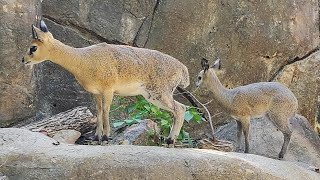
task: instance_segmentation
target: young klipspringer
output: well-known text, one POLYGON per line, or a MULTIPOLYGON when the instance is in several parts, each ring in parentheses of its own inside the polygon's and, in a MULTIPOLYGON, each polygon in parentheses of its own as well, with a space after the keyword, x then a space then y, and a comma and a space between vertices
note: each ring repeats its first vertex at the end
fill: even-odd
POLYGON ((249 143, 250 121, 251 119, 265 116, 284 134, 284 142, 278 157, 282 160, 287 150, 288 144, 289 144, 292 132, 289 127, 289 120, 295 116, 298 106, 298 102, 294 94, 285 86, 277 82, 265 82, 255 83, 230 89, 225 88, 221 83, 215 73, 215 70, 219 70, 221 68, 220 64, 220 60, 217 60, 212 67, 209 67, 208 61, 206 59, 202 59, 201 63, 203 70, 198 75, 196 86, 204 87, 211 91, 215 100, 224 108, 224 110, 230 114, 232 118, 236 119, 238 128, 237 137, 238 142, 237 147, 239 150, 242 133, 242 130, 245 136, 245 153, 249 153, 249 143))
POLYGON ((167 144, 173 144, 178 135, 183 124, 186 107, 173 99, 173 91, 179 86, 186 88, 189 84, 189 76, 187 67, 176 59, 159 51, 120 45, 115 45, 104 43, 98 44, 83 48, 74 48, 66 45, 54 38, 43 21, 40 21, 40 30, 32 25, 32 30, 33 40, 22 61, 25 65, 36 64, 48 60, 61 66, 74 75, 77 80, 83 87, 86 90, 94 95, 98 114, 97 127, 95 137, 98 142, 107 141, 110 135, 109 113, 112 100, 114 95, 127 96, 132 96, 141 95, 148 101, 161 108, 169 111, 173 113, 175 117, 175 121, 167 140, 167 144))

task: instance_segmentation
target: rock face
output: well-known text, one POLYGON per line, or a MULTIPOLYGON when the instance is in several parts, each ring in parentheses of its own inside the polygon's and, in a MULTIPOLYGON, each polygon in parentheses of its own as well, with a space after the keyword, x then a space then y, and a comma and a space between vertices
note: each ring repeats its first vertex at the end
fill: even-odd
POLYGON ((153 121, 149 119, 146 119, 137 124, 131 125, 132 126, 126 128, 125 131, 117 135, 114 139, 113 145, 114 144, 135 145, 155 145, 157 142, 159 137, 160 131, 160 130, 157 124, 153 121))
POLYGON ((31 24, 36 22, 36 13, 41 11, 41 5, 38 0, 2 0, 0 3, 0 15, 1 19, 0 28, 0 127, 2 127, 25 118, 35 115, 34 106, 34 97, 32 73, 33 69, 29 67, 26 67, 20 62, 29 45, 31 33, 31 24))
MULTIPOLYGON (((49 27, 57 38, 74 46, 85 46, 90 44, 104 41, 110 43, 125 44, 159 50, 175 57, 188 66, 192 83, 195 79, 196 75, 200 70, 200 58, 205 57, 212 63, 218 56, 222 61, 222 68, 226 71, 221 75, 223 84, 230 87, 256 82, 273 80, 275 76, 282 67, 296 57, 302 57, 317 46, 319 42, 318 19, 318 1, 314 0, 291 1, 278 1, 271 3, 267 1, 260 2, 248 1, 231 1, 225 2, 209 0, 199 1, 187 0, 167 1, 155 0, 133 1, 106 1, 95 0, 89 1, 73 0, 69 1, 45 0, 43 4, 43 13, 45 18, 50 25, 49 27)), ((210 105, 211 115, 223 111, 213 101, 210 105)), ((197 94, 204 101, 208 100, 209 92, 203 91, 197 94)), ((76 103, 87 103, 91 101, 81 95, 76 103)), ((71 106, 71 98, 62 98, 62 100, 71 106)), ((217 124, 226 117, 220 116, 216 122, 217 124)), ((71 79, 69 83, 63 82, 56 82, 64 84, 73 84, 71 79)), ((51 77, 59 77, 54 72, 51 77)), ((305 109, 301 109, 301 113, 305 115, 305 109)), ((189 89, 194 88, 193 82, 189 89)), ((53 95, 58 90, 53 90, 53 95)))
MULTIPOLYGON (((289 161, 293 161, 307 164, 315 166, 320 167, 320 139, 308 122, 304 117, 297 115, 290 123, 293 133, 284 160, 289 161)), ((265 119, 255 119, 252 120, 250 136, 250 147, 249 151, 250 153, 264 156, 273 158, 277 158, 282 146, 283 142, 283 135, 269 120, 265 119)), ((236 141, 237 125, 235 121, 223 126, 218 128, 216 132, 216 136, 218 139, 227 140, 233 142, 236 146, 236 141)), ((242 139, 240 152, 244 152, 244 136, 242 139)))
POLYGON ((314 180, 319 179, 319 174, 289 162, 276 160, 249 154, 235 153, 227 153, 210 150, 188 149, 172 149, 157 147, 129 146, 97 146, 67 145, 63 144, 56 146, 51 143, 55 140, 39 133, 34 133, 26 130, 9 128, 4 128, 0 130, 0 171, 11 179, 104 179, 107 177, 109 179, 307 179, 314 180))
POLYGON ((60 143, 73 144, 78 140, 81 135, 82 134, 78 131, 74 130, 61 130, 54 134, 56 135, 53 136, 53 140, 54 139, 60 143))
POLYGON ((7 176, 4 176, 0 171, 0 180, 9 180, 7 176))
POLYGON ((299 105, 299 110, 302 114, 304 116, 309 120, 314 127, 316 127, 316 122, 320 123, 320 51, 316 51, 316 52, 312 54, 303 60, 302 61, 298 61, 292 64, 285 66, 283 70, 279 73, 275 80, 281 82, 287 86, 291 89, 298 99, 299 105))
POLYGON ((80 135, 82 133, 86 133, 91 130, 95 128, 96 120, 96 118, 95 118, 87 107, 77 107, 64 112, 62 112, 51 117, 45 118, 37 121, 31 122, 26 122, 27 124, 24 123, 18 124, 12 127, 18 128, 27 129, 34 132, 41 132, 51 137, 55 136, 56 133, 65 130, 74 130, 79 131, 80 135))

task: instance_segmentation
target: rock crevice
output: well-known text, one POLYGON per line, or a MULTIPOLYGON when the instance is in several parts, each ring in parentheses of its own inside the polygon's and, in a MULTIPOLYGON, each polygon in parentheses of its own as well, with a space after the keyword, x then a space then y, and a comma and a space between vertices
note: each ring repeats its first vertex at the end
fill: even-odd
POLYGON ((100 35, 94 31, 91 30, 84 27, 82 27, 74 23, 64 20, 59 19, 55 19, 54 17, 47 15, 43 15, 44 18, 54 22, 55 23, 69 28, 77 32, 83 37, 89 41, 93 41, 97 43, 104 42, 109 43, 107 44, 111 44, 128 45, 126 44, 116 40, 109 40, 100 35))
POLYGON ((317 47, 305 53, 306 54, 300 57, 297 56, 294 58, 289 59, 283 63, 284 64, 280 66, 278 70, 276 70, 276 71, 271 77, 269 81, 269 82, 274 81, 276 77, 277 77, 280 72, 282 72, 285 67, 299 61, 302 61, 306 59, 317 52, 320 48, 318 45, 317 47))

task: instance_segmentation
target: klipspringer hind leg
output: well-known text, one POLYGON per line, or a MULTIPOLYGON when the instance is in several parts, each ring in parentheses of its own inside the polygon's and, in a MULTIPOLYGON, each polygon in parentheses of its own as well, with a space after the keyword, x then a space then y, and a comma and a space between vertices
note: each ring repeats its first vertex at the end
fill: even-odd
POLYGON ((94 96, 96 105, 97 115, 96 130, 95 135, 93 139, 93 141, 97 141, 98 142, 103 133, 103 117, 102 100, 102 95, 96 94, 94 96))
POLYGON ((167 139, 167 144, 173 144, 175 139, 177 138, 183 125, 184 120, 184 116, 186 109, 186 107, 182 104, 178 102, 173 99, 173 94, 171 93, 165 93, 160 96, 154 97, 156 96, 149 95, 145 95, 143 96, 147 99, 146 100, 159 107, 162 109, 172 112, 175 118, 174 122, 169 135, 167 139))
POLYGON ((243 152, 248 153, 249 153, 249 149, 250 133, 250 117, 245 117, 241 118, 241 120, 243 131, 245 138, 245 151, 243 152))
POLYGON ((288 148, 289 143, 291 138, 292 132, 289 126, 289 121, 292 117, 293 119, 293 115, 289 116, 283 113, 274 113, 270 112, 267 116, 274 125, 282 132, 284 137, 284 141, 280 152, 279 153, 278 157, 279 159, 283 159, 284 155, 285 155, 288 148))
POLYGON ((102 102, 103 106, 103 134, 100 140, 101 142, 105 142, 108 143, 110 137, 110 133, 111 131, 109 118, 110 108, 113 98, 113 93, 112 91, 108 91, 103 94, 102 102))
POLYGON ((243 131, 242 123, 240 121, 236 120, 237 124, 237 143, 236 150, 239 151, 241 146, 241 139, 243 131))

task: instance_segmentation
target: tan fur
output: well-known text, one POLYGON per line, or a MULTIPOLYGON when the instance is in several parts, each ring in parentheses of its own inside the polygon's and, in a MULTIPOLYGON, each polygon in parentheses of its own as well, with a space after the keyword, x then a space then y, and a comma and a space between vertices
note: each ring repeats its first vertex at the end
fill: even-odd
POLYGON ((276 82, 267 82, 255 83, 244 86, 237 87, 233 89, 228 89, 223 86, 216 75, 214 69, 219 62, 217 61, 214 67, 200 72, 198 76, 197 86, 205 87, 211 91, 215 100, 223 107, 225 111, 229 113, 233 118, 237 120, 238 126, 238 147, 239 149, 242 132, 242 129, 245 135, 245 152, 249 153, 249 142, 250 120, 253 118, 263 117, 265 116, 272 121, 275 126, 284 134, 284 142, 278 158, 282 158, 286 152, 289 141, 292 133, 289 127, 289 120, 296 114, 298 106, 298 102, 295 96, 288 88, 281 84, 276 82))
POLYGON ((113 95, 129 96, 142 95, 150 102, 164 109, 172 112, 176 119, 174 125, 168 138, 174 139, 178 136, 184 120, 185 106, 179 103, 173 99, 173 92, 178 85, 186 88, 189 84, 189 75, 186 66, 174 58, 158 51, 121 45, 115 45, 103 43, 83 48, 75 48, 68 46, 53 38, 51 32, 43 32, 39 29, 35 28, 36 33, 40 40, 33 40, 31 46, 37 46, 37 51, 30 55, 29 49, 24 57, 25 64, 35 64, 45 60, 49 60, 63 67, 73 74, 80 84, 88 91, 94 94, 97 106, 98 114, 98 122, 96 134, 100 138, 104 135, 109 137, 110 133, 109 116, 110 105, 112 102, 113 95))

